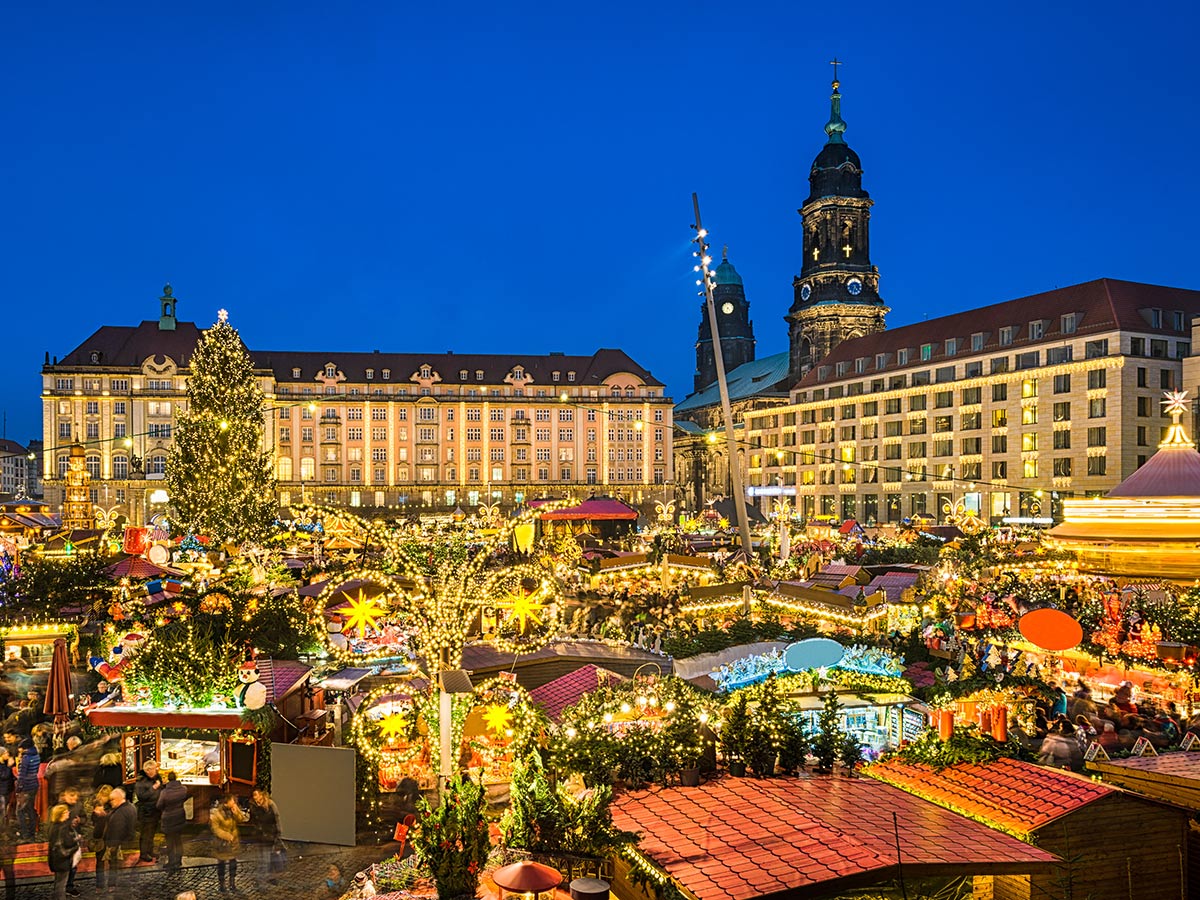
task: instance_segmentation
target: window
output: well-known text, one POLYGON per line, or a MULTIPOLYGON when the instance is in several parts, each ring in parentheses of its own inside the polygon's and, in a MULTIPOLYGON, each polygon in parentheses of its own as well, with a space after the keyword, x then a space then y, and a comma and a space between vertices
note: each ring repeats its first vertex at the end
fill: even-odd
POLYGON ((1040 364, 1040 351, 1027 351, 1029 352, 1017 353, 1016 358, 1015 367, 1017 371, 1033 368, 1037 368, 1040 364))
POLYGON ((111 391, 115 393, 120 392, 128 392, 130 388, 130 383, 129 379, 111 379, 110 386, 111 391))
POLYGON ((306 426, 301 428, 301 438, 303 443, 312 443, 313 439, 313 428, 310 426, 306 426))
POLYGON ((372 462, 387 462, 387 448, 372 448, 371 455, 372 462))
POLYGON ((1054 477, 1070 477, 1072 473, 1072 461, 1070 457, 1059 457, 1053 459, 1052 465, 1054 477))
POLYGON ((1053 432, 1053 449, 1057 450, 1070 449, 1071 443, 1071 431, 1064 429, 1053 432))
MULTIPOLYGON (((436 427, 424 426, 417 429, 417 440, 423 442, 433 442, 437 440, 437 431, 436 427)), ((500 429, 502 436, 503 434, 503 429, 500 429)))
POLYGON ((898 365, 903 366, 908 364, 910 351, 907 349, 901 349, 897 351, 897 357, 898 365))
POLYGON ((1038 396, 1038 384, 1036 380, 1030 379, 1022 382, 1022 388, 1021 395, 1023 399, 1034 398, 1038 396))
POLYGON ((947 408, 953 406, 953 391, 940 391, 935 393, 934 398, 934 408, 947 408))
POLYGON ((1154 358, 1168 358, 1168 341, 1154 339, 1150 341, 1150 356, 1154 358))
POLYGON ((1035 479, 1039 477, 1039 468, 1037 459, 1028 459, 1022 461, 1022 474, 1025 479, 1035 479))
POLYGON ((1074 334, 1077 329, 1077 315, 1073 312, 1062 316, 1060 320, 1060 328, 1063 334, 1074 334))
POLYGON ((1147 426, 1137 426, 1136 431, 1136 440, 1137 446, 1148 446, 1147 433, 1147 426))
POLYGON ((1090 399, 1088 403, 1088 414, 1089 418, 1103 418, 1106 414, 1106 401, 1104 397, 1098 398, 1090 399))
POLYGON ((1087 474, 1090 476, 1102 476, 1106 474, 1106 456, 1101 455, 1099 456, 1089 456, 1087 462, 1087 474))
POLYGON ((946 439, 934 441, 934 457, 945 457, 953 455, 953 441, 946 439))
POLYGON ((1032 425, 1038 423, 1038 408, 1035 406, 1022 407, 1021 414, 1021 421, 1022 425, 1032 425))
POLYGON ((970 413, 962 413, 960 426, 962 430, 979 430, 982 426, 982 416, 980 412, 974 412, 970 413))
MULTIPOLYGON (((900 436, 902 434, 903 422, 899 421, 894 421, 885 423, 885 436, 890 437, 900 436)), ((806 435, 811 434, 810 432, 805 432, 806 435)), ((811 441, 805 441, 805 443, 811 443, 811 441)))
POLYGON ((975 353, 983 350, 985 343, 986 335, 983 333, 974 333, 971 338, 971 348, 975 353))
POLYGON ((390 369, 385 368, 381 370, 381 376, 383 380, 390 380, 390 373, 391 375, 390 369))
POLYGON ((932 357, 932 344, 922 344, 920 348, 920 359, 923 361, 929 361, 932 357))
POLYGON ((492 462, 502 462, 505 457, 505 452, 504 448, 490 448, 489 457, 492 462))
POLYGON ((471 441, 477 441, 481 440, 481 428, 477 427, 466 427, 466 440, 471 441))
POLYGON ((992 410, 992 427, 998 428, 1007 426, 1007 412, 1004 408, 992 410))
POLYGON ((973 405, 980 404, 982 399, 982 391, 981 387, 967 388, 962 390, 962 405, 973 405))
POLYGON ((884 452, 884 458, 888 460, 900 460, 902 448, 900 444, 885 445, 884 452))
POLYGON ((990 360, 990 373, 994 375, 1009 371, 1009 359, 1006 355, 1005 357, 995 357, 990 360))
POLYGON ((387 440, 387 427, 372 427, 371 432, 371 440, 378 442, 387 440))
MULTIPOLYGON (((171 424, 163 424, 151 423, 148 427, 148 436, 153 439, 169 439, 171 435, 171 424)), ((89 422, 89 438, 91 435, 91 430, 94 424, 89 422)))
POLYGON ((1052 365, 1063 364, 1071 361, 1073 357, 1073 348, 1069 346, 1047 348, 1046 352, 1047 356, 1047 364, 1052 365))
POLYGON ((1028 324, 1028 334, 1030 340, 1039 340, 1043 337, 1044 329, 1044 322, 1039 319, 1028 324))
POLYGON ((1088 341, 1085 345, 1085 358, 1097 358, 1107 356, 1109 352, 1107 339, 1088 341))
POLYGON ((1007 383, 999 383, 992 386, 992 402, 1001 402, 1007 400, 1007 383))
POLYGON ((1106 427, 1090 427, 1087 429, 1088 443, 1088 447, 1105 447, 1107 443, 1106 438, 1106 427))
POLYGON ((924 370, 926 371, 914 372, 912 376, 912 386, 922 386, 930 384, 930 374, 928 370, 924 370))
POLYGON ((166 464, 167 459, 166 455, 154 455, 147 460, 146 467, 146 473, 149 475, 161 475, 165 474, 166 464))
POLYGON ((925 418, 919 418, 910 420, 909 427, 909 434, 926 434, 928 422, 925 418))
POLYGON ((1007 480, 1007 462, 1003 461, 996 461, 992 463, 992 478, 998 480, 1007 480))
POLYGON ((1130 354, 1134 356, 1145 356, 1146 343, 1144 338, 1133 337, 1135 338, 1131 338, 1130 349, 1130 354))
POLYGON ((1038 434, 1035 432, 1027 432, 1022 434, 1022 452, 1032 452, 1038 450, 1038 434))
POLYGON ((114 437, 119 439, 126 437, 127 429, 126 424, 122 422, 114 423, 114 437))
POLYGON ((934 421, 934 432, 948 432, 953 430, 953 416, 937 416, 934 421))
POLYGON ((1164 390, 1170 390, 1172 387, 1172 370, 1164 369, 1160 371, 1160 388, 1164 390))
POLYGON ((1053 422, 1063 422, 1070 421, 1071 417, 1071 401, 1057 402, 1053 406, 1053 422))
POLYGON ((1176 344, 1176 353, 1175 358, 1180 359, 1187 358, 1190 354, 1190 342, 1177 341, 1176 344))
POLYGON ((927 395, 914 395, 909 398, 909 407, 910 411, 924 411, 927 407, 927 395))
POLYGON ((961 440, 962 454, 967 455, 977 455, 982 453, 982 439, 978 437, 972 437, 961 440))
POLYGON ((924 458, 926 455, 926 443, 922 441, 918 442, 910 442, 908 446, 908 456, 910 459, 917 458, 924 458))
POLYGON ((1015 330, 1012 326, 1004 326, 999 331, 999 344, 1002 346, 1008 346, 1012 344, 1015 330))
POLYGON ((992 453, 1007 453, 1007 435, 992 435, 992 453))

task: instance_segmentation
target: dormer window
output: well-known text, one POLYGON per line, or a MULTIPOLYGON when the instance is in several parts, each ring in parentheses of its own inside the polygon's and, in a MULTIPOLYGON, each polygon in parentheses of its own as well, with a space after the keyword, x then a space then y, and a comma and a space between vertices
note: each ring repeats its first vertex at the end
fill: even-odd
POLYGON ((101 360, 101 353, 98 351, 92 351, 90 355, 90 360, 92 364, 99 364, 101 360))
POLYGON ((908 365, 910 352, 908 348, 897 350, 897 354, 898 364, 901 366, 908 365))
POLYGON ((1002 346, 1008 346, 1013 343, 1014 335, 1014 328, 1011 326, 1005 326, 1000 329, 999 334, 999 344, 1002 346))
POLYGON ((886 367, 887 361, 887 354, 881 353, 876 355, 875 360, 875 366, 876 370, 881 370, 886 367))
POLYGON ((984 333, 976 333, 972 335, 972 351, 977 352, 981 351, 984 349, 986 337, 984 333))
POLYGON ((422 365, 420 369, 420 373, 419 377, 422 379, 430 379, 432 376, 431 367, 428 365, 422 365))
POLYGON ((1036 321, 1030 322, 1028 328, 1029 340, 1038 340, 1042 338, 1044 333, 1044 323, 1041 319, 1036 321))
POLYGON ((390 380, 390 375, 391 373, 389 368, 385 368, 381 370, 381 376, 383 380, 390 380))
POLYGON ((476 370, 475 374, 476 380, 482 382, 484 379, 484 370, 476 370))
POLYGON ((567 378, 568 382, 575 382, 576 378, 576 371, 569 371, 567 374, 567 378))
POLYGON ((513 380, 519 381, 524 380, 525 376, 523 368, 519 366, 514 367, 512 375, 513 380))
POLYGON ((325 370, 325 377, 330 378, 335 378, 337 374, 336 368, 334 364, 331 363, 326 365, 325 370))
POLYGON ((552 371, 552 382, 559 382, 561 374, 559 371, 552 371))
POLYGON ((928 361, 932 359, 932 344, 922 344, 920 350, 920 357, 922 361, 928 361))
POLYGON ((298 367, 293 367, 291 371, 291 375, 293 379, 299 379, 301 376, 301 369, 298 367))
POLYGON ((1150 309, 1150 323, 1152 328, 1162 328, 1162 309, 1150 309))
POLYGON ((956 354, 958 349, 958 342, 956 338, 952 338, 945 341, 945 354, 948 356, 952 356, 956 354))
POLYGON ((837 363, 837 375, 840 377, 846 374, 849 365, 848 361, 841 361, 837 363))
POLYGON ((855 359, 855 371, 857 374, 861 374, 865 373, 867 360, 865 357, 860 357, 855 359))
POLYGON ((468 370, 460 370, 459 375, 461 381, 467 381, 469 378, 469 374, 468 370))
POLYGON ((365 376, 366 380, 374 380, 374 368, 367 368, 365 371, 365 376))
POLYGON ((818 366, 818 380, 822 381, 826 380, 829 374, 830 367, 826 365, 818 366))
POLYGON ((1173 318, 1174 330, 1179 331, 1185 331, 1185 314, 1181 311, 1173 311, 1173 318))
POLYGON ((1063 334, 1074 334, 1077 330, 1077 316, 1074 312, 1061 316, 1061 330, 1063 334))

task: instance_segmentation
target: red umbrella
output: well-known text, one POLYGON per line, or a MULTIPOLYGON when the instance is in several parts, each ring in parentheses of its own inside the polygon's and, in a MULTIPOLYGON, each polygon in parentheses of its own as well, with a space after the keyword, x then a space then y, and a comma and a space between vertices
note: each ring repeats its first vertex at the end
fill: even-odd
POLYGON ((65 723, 73 710, 70 667, 66 642, 64 638, 56 638, 54 644, 46 696, 43 712, 47 715, 54 717, 56 725, 65 723))

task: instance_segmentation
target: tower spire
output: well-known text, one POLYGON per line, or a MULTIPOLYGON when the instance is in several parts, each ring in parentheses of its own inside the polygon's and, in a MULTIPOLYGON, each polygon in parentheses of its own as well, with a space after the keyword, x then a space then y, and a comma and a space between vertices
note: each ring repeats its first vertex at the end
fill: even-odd
POLYGON ((843 136, 847 126, 841 116, 840 109, 841 99, 837 68, 844 63, 835 57, 830 63, 834 68, 834 76, 832 82, 831 107, 831 116, 824 129, 828 137, 828 144, 845 144, 843 136))

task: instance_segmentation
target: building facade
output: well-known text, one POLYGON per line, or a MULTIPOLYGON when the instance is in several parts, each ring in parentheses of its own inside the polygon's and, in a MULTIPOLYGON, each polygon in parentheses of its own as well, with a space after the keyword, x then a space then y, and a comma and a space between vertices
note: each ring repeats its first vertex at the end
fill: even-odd
POLYGON ((799 510, 809 516, 883 523, 920 515, 945 520, 968 508, 995 522, 1011 517, 1050 518, 1064 497, 1100 495, 1114 487, 1152 456, 1169 421, 1159 402, 1162 390, 1177 389, 1192 351, 1192 318, 1200 314, 1200 292, 1104 279, 842 341, 794 386, 788 406, 747 413, 748 485, 794 496, 799 510))
MULTIPOLYGON (((672 476, 672 404, 662 384, 620 350, 602 349, 589 356, 498 354, 481 355, 283 351, 250 351, 265 399, 265 443, 273 455, 281 506, 308 500, 357 507, 441 510, 491 503, 513 504, 539 496, 613 494, 635 504, 664 499, 672 476)), ((189 360, 201 332, 194 323, 177 321, 173 294, 168 285, 161 300, 161 319, 134 326, 104 326, 64 358, 47 362, 43 369, 43 472, 47 497, 59 509, 75 435, 85 449, 92 501, 105 508, 121 504, 136 524, 166 501, 160 490, 178 414, 185 408, 189 360)))
POLYGON ((14 441, 0 438, 0 496, 10 499, 17 497, 30 497, 29 489, 28 470, 32 465, 28 457, 29 449, 14 441))

